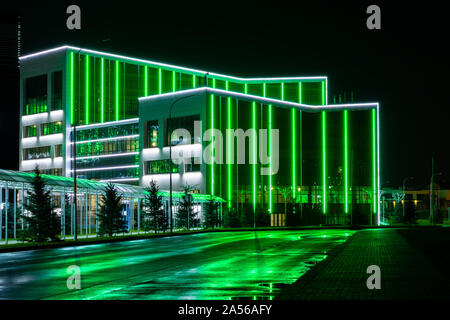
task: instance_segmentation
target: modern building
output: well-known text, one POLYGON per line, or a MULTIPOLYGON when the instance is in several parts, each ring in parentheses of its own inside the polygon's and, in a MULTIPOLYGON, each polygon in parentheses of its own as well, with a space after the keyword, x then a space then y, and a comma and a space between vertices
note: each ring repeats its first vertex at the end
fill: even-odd
POLYGON ((157 180, 163 190, 168 190, 171 175, 174 190, 179 190, 186 184, 193 186, 195 192, 222 197, 231 208, 281 214, 285 212, 285 202, 295 203, 293 210, 300 213, 314 211, 322 223, 346 223, 357 213, 365 216, 365 223, 379 224, 379 103, 328 104, 328 82, 326 76, 261 78, 242 78, 69 46, 65 46, 20 57, 21 82, 20 171, 31 171, 37 166, 47 174, 73 177, 76 162, 76 173, 79 178, 144 185, 151 179, 157 180), (242 129, 246 135, 234 141, 247 145, 243 162, 239 162, 239 148, 227 149, 208 144, 208 139, 230 141, 227 130, 242 129), (191 155, 189 159, 175 165, 170 161, 170 150, 174 159, 181 152, 191 155), (268 148, 260 148, 260 135, 265 129, 268 148), (271 140, 274 130, 278 130, 278 144, 271 140), (213 163, 206 163, 204 153, 209 154, 213 163), (178 128, 184 128, 185 134, 178 134, 178 128), (196 121, 202 123, 195 133, 196 121))

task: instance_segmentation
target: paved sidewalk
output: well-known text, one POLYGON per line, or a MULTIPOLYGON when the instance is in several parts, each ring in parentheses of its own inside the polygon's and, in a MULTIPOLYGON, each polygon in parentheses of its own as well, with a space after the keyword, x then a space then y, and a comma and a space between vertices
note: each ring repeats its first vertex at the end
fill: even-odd
MULTIPOLYGON (((346 243, 331 251, 328 257, 309 271, 291 286, 284 289, 276 299, 327 300, 338 300, 407 299, 450 299, 450 269, 445 274, 442 268, 438 268, 432 263, 433 259, 425 256, 423 252, 404 238, 401 233, 414 232, 414 236, 420 240, 421 230, 410 230, 375 229, 373 230, 362 230, 353 235, 346 243), (366 285, 366 280, 371 275, 366 273, 366 268, 371 265, 378 265, 381 270, 381 290, 369 290, 366 285)), ((439 242, 442 246, 442 256, 448 255, 449 246, 439 242)), ((449 243, 447 236, 445 243, 449 243)), ((429 230, 426 234, 430 234, 429 230)))

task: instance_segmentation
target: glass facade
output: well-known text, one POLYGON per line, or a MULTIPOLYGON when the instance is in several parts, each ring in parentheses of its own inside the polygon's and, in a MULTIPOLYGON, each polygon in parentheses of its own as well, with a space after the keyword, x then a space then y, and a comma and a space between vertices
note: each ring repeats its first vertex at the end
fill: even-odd
POLYGON ((43 146, 45 147, 41 147, 27 148, 23 149, 23 159, 26 160, 38 159, 49 158, 51 157, 51 146, 43 146))
MULTIPOLYGON (((223 164, 214 163, 207 165, 207 193, 226 199, 230 208, 278 213, 284 213, 284 197, 281 190, 287 190, 289 203, 294 206, 296 211, 315 212, 314 216, 322 219, 313 223, 346 223, 350 212, 363 214, 367 223, 373 223, 375 218, 372 214, 377 213, 377 144, 376 109, 308 112, 209 94, 207 110, 208 128, 219 129, 225 139, 233 139, 233 150, 228 150, 229 146, 224 141, 223 164), (258 129, 279 130, 278 156, 278 164, 274 166, 272 155, 273 149, 270 133, 267 138, 267 149, 262 148, 258 129), (242 129, 246 135, 227 135, 226 129, 238 129, 242 129), (239 139, 244 139, 245 150, 238 150, 237 145, 239 139), (274 175, 261 174, 261 168, 270 168, 274 175), (237 163, 241 152, 245 163, 237 163), (265 164, 262 155, 267 155, 268 160, 265 164)), ((299 91, 292 87, 291 96, 299 95, 299 91)), ((324 98, 313 100, 322 103, 324 98)), ((217 150, 213 150, 212 156, 217 155, 217 150)), ((296 87, 304 89, 302 85, 296 87)))
MULTIPOLYGON (((225 77, 208 75, 174 67, 163 67, 147 63, 116 58, 106 55, 81 53, 69 50, 68 54, 69 64, 68 68, 70 93, 70 117, 72 125, 89 125, 138 118, 138 97, 173 92, 205 86, 242 93, 246 93, 278 99, 282 98, 288 101, 298 102, 299 80, 289 80, 285 82, 270 80, 237 80, 225 77)), ((77 145, 77 157, 88 157, 118 153, 138 152, 137 137, 121 141, 97 142, 77 145)), ((77 141, 82 141, 106 138, 114 138, 139 134, 133 128, 124 126, 117 126, 113 125, 96 130, 83 130, 77 132, 77 141)), ((157 147, 158 139, 162 139, 164 146, 168 146, 169 142, 167 120, 165 120, 164 131, 162 136, 157 123, 146 124, 144 132, 144 147, 157 147)), ((307 87, 307 94, 313 96, 308 99, 312 101, 320 101, 322 96, 321 81, 316 80, 305 80, 305 84, 312 81, 311 85, 307 87)), ((199 116, 191 119, 179 118, 172 118, 172 128, 188 128, 193 143, 193 120, 199 120, 199 116)), ((99 162, 92 161, 92 171, 89 176, 95 177, 95 167, 101 166, 99 162)), ((138 161, 123 161, 120 165, 136 165, 138 161)), ((179 144, 179 139, 175 139, 171 145, 179 144)))
POLYGON ((41 129, 40 127, 41 133, 41 135, 49 135, 53 134, 62 133, 62 122, 60 121, 56 121, 58 122, 53 122, 41 124, 41 129))
POLYGON ((42 75, 28 78, 25 81, 25 100, 23 112, 24 115, 28 115, 33 114, 45 112, 48 110, 47 91, 47 73, 42 75))

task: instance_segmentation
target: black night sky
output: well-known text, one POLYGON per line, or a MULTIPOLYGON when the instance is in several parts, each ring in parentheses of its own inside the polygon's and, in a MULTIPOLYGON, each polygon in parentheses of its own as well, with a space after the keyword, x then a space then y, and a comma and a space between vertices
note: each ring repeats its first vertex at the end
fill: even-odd
MULTIPOLYGON (((310 1, 296 0, 293 5, 289 2, 273 1, 269 4, 260 1, 252 3, 221 1, 202 3, 187 2, 183 5, 170 1, 157 5, 155 1, 137 2, 101 2, 59 1, 52 4, 39 1, 28 5, 11 3, 1 10, 20 13, 22 23, 21 52, 25 54, 65 44, 79 46, 243 77, 266 76, 296 76, 327 75, 329 79, 329 102, 333 102, 333 95, 355 92, 355 101, 366 102, 379 101, 381 106, 381 162, 382 186, 400 186, 404 177, 412 176, 416 178, 409 185, 421 188, 428 184, 431 170, 431 155, 435 155, 435 171, 444 173, 436 182, 449 187, 450 175, 449 128, 450 114, 448 34, 449 29, 447 12, 439 5, 428 2, 419 6, 411 2, 393 2, 310 1), (72 32, 66 28, 66 7, 71 4, 79 4, 82 12, 82 30, 72 32), (367 30, 366 25, 366 7, 375 3, 381 7, 381 30, 367 30)), ((0 161, 0 168, 18 170, 18 101, 14 90, 2 94, 0 105, 0 120, 1 148, 4 153, 0 161)))

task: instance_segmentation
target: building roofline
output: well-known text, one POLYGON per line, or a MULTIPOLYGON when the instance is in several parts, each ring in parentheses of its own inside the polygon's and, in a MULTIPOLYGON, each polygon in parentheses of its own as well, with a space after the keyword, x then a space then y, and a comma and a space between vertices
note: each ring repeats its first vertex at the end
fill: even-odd
POLYGON ((198 69, 182 67, 165 63, 142 59, 109 53, 88 49, 66 45, 33 53, 19 57, 19 60, 24 60, 55 52, 63 50, 70 50, 82 52, 89 54, 99 55, 129 61, 153 65, 166 68, 182 70, 197 74, 208 75, 219 78, 230 79, 243 82, 262 81, 286 81, 309 80, 325 80, 327 83, 327 76, 313 76, 291 77, 267 77, 245 78, 238 77, 200 70, 198 69))
POLYGON ((311 112, 330 111, 353 110, 362 110, 379 109, 379 102, 360 103, 342 104, 320 105, 313 105, 303 104, 281 100, 240 93, 207 87, 200 87, 202 88, 197 88, 162 94, 160 94, 137 98, 141 102, 151 100, 166 99, 175 97, 179 97, 189 95, 194 95, 202 93, 210 93, 218 95, 231 97, 249 101, 257 101, 265 104, 269 104, 285 108, 296 108, 300 110, 311 112))

